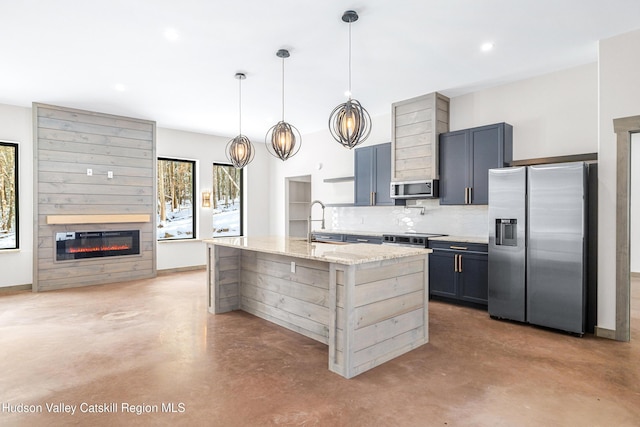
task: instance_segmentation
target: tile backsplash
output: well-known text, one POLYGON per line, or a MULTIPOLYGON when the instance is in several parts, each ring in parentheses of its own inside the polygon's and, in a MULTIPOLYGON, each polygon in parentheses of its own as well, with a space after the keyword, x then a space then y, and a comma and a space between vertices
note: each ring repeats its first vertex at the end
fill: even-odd
POLYGON ((488 209, 487 205, 469 206, 441 206, 436 198, 432 200, 419 200, 407 207, 402 206, 352 207, 335 207, 327 208, 327 229, 343 231, 365 231, 394 233, 399 232, 410 232, 439 233, 458 236, 479 237, 488 237, 488 209))

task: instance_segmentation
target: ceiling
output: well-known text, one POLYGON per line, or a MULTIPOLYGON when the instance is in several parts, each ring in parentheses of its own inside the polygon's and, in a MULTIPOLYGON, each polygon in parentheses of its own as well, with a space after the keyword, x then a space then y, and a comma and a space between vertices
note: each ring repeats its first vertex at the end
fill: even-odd
POLYGON ((348 25, 340 20, 344 10, 355 9, 361 18, 352 25, 352 93, 374 116, 389 113, 392 102, 436 91, 452 97, 490 86, 597 61, 597 41, 640 27, 640 1, 636 0, 501 0, 312 0, 111 0, 102 2, 82 0, 0 0, 0 50, 2 57, 0 85, 0 103, 27 107, 38 102, 153 120, 158 126, 232 137, 239 133, 239 82, 234 78, 235 72, 245 72, 248 78, 242 82, 242 132, 257 142, 263 140, 267 130, 281 118, 282 62, 275 54, 279 48, 290 49, 291 57, 285 60, 285 119, 305 134, 327 128, 329 114, 336 105, 344 101, 348 82, 348 25), (479 47, 486 42, 494 42, 494 49, 483 53, 479 47), (164 36, 168 30, 178 37, 173 42, 164 36))

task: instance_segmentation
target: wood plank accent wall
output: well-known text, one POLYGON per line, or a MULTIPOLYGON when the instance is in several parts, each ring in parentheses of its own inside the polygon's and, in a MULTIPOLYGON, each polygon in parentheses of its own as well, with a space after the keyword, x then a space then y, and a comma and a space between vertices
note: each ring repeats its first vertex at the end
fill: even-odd
POLYGON ((435 92, 392 104, 392 181, 435 179, 439 178, 438 150, 439 134, 449 131, 449 98, 435 92))
POLYGON ((33 103, 34 139, 34 214, 37 227, 34 234, 34 274, 33 291, 40 291, 110 283, 156 276, 155 202, 156 186, 156 133, 155 122, 43 104, 33 103), (55 233, 65 231, 102 231, 140 229, 140 256, 112 257, 55 262, 55 233), (133 218, 143 218, 136 215, 148 215, 151 221, 141 222, 88 224, 47 224, 47 217, 59 215, 118 215, 131 214, 133 218), (107 177, 107 171, 113 171, 113 179, 107 177), (92 169, 92 176, 87 176, 87 169, 92 169))

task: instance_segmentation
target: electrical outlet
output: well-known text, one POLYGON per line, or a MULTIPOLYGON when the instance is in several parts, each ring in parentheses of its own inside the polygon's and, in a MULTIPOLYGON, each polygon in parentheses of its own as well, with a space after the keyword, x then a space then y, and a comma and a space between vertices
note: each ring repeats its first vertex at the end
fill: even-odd
POLYGON ((108 171, 107 174, 107 178, 109 179, 113 179, 113 171, 108 171))
POLYGON ((296 266, 295 262, 292 261, 291 264, 291 268, 290 266, 291 273, 295 273, 296 271, 296 266))
POLYGON ((89 169, 88 167, 87 172, 87 176, 92 176, 93 174, 93 173, 92 169, 89 169))

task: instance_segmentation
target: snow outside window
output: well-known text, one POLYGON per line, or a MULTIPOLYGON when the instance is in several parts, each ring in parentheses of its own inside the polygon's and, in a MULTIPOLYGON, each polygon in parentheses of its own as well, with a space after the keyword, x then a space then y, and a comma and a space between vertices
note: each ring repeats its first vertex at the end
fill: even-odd
POLYGON ((235 236, 242 236, 242 228, 243 170, 228 164, 221 164, 213 163, 213 188, 212 192, 213 216, 213 228, 212 237, 235 236))
POLYGON ((158 158, 157 204, 157 240, 166 240, 195 239, 196 232, 194 203, 195 175, 195 161, 164 158, 158 158))
POLYGON ((19 237, 18 232, 19 228, 18 213, 19 209, 18 198, 18 143, 0 141, 0 250, 5 249, 15 249, 19 248, 19 237))

